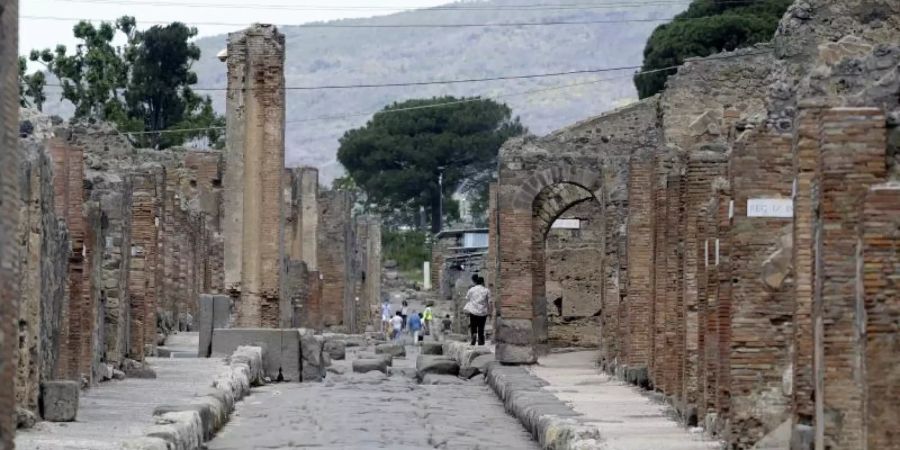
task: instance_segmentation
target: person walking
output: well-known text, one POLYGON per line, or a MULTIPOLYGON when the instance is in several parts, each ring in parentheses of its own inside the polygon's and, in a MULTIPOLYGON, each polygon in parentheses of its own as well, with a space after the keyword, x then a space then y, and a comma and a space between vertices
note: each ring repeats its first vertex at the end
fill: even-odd
POLYGON ((467 302, 462 310, 469 314, 470 322, 471 345, 476 345, 476 337, 478 345, 485 345, 485 326, 487 318, 490 315, 492 306, 490 296, 490 292, 484 285, 484 279, 478 275, 474 273, 472 280, 474 284, 468 291, 466 295, 467 302))
POLYGON ((423 312, 423 333, 426 337, 434 332, 432 326, 434 317, 432 307, 430 304, 427 304, 425 309, 423 312))
POLYGON ((408 302, 404 299, 401 304, 401 308, 400 313, 402 317, 403 325, 402 323, 402 328, 405 330, 407 326, 408 316, 408 302))
POLYGON ((394 317, 390 321, 393 333, 392 338, 396 341, 402 341, 403 322, 403 318, 399 310, 394 317))
POLYGON ((415 310, 413 310, 407 321, 408 328, 412 336, 413 341, 413 345, 419 345, 419 335, 422 329, 423 324, 419 314, 417 314, 415 310))
POLYGON ((389 300, 385 297, 381 306, 381 310, 382 330, 386 335, 391 333, 391 325, 392 313, 391 306, 389 300))
POLYGON ((445 318, 442 321, 442 326, 440 335, 440 341, 443 341, 445 337, 450 334, 452 326, 452 320, 450 314, 446 314, 445 318))

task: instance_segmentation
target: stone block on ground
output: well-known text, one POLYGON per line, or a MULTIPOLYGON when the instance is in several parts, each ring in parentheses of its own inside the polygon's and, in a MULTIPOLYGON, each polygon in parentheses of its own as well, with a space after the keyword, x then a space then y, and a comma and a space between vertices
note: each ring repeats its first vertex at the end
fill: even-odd
POLYGON ((16 407, 16 427, 19 429, 26 429, 31 428, 37 423, 37 418, 35 414, 31 411, 25 408, 20 407, 16 407))
POLYGON ((352 368, 354 373, 365 373, 371 371, 378 371, 386 374, 388 366, 384 359, 357 359, 352 362, 352 368))
POLYGON ((455 333, 449 333, 444 335, 444 337, 445 341, 466 342, 468 342, 470 337, 469 336, 465 334, 455 333))
POLYGON ((438 342, 426 342, 421 343, 420 353, 427 355, 443 355, 443 344, 438 342))
POLYGON ((327 340, 324 344, 324 351, 329 355, 332 360, 344 360, 346 357, 346 342, 342 340, 327 340))
POLYGON ((286 381, 301 381, 301 362, 300 334, 306 330, 290 329, 234 328, 220 329, 216 328, 213 332, 212 356, 229 357, 239 346, 254 346, 263 348, 263 369, 266 377, 276 381, 280 372, 286 381))
POLYGON ((155 379, 157 376, 154 370, 146 363, 137 361, 130 359, 125 359, 122 366, 125 375, 130 378, 147 379, 155 379))
POLYGON ((202 357, 209 357, 212 353, 212 344, 213 330, 217 328, 226 328, 229 323, 231 312, 231 305, 232 301, 230 297, 226 295, 222 295, 200 294, 198 301, 198 307, 197 326, 199 333, 199 340, 197 356, 202 357))
POLYGON ((425 355, 421 355, 417 358, 416 365, 417 378, 421 381, 426 374, 434 374, 458 376, 460 367, 458 363, 454 360, 444 356, 425 355))
POLYGON ((463 378, 470 379, 479 374, 485 373, 487 365, 495 361, 495 356, 491 353, 479 355, 470 360, 465 364, 461 365, 460 370, 459 377, 463 378))
POLYGON ((77 415, 79 401, 80 387, 79 382, 64 380, 57 381, 46 381, 41 384, 41 414, 44 420, 52 422, 70 422, 75 420, 77 415))
POLYGON ((304 382, 321 382, 326 377, 326 369, 330 361, 328 357, 324 352, 324 340, 322 336, 315 335, 310 331, 305 331, 300 338, 302 362, 302 371, 301 380, 304 382))
POLYGON ((425 375, 422 379, 421 384, 426 385, 459 385, 466 384, 466 380, 456 376, 449 375, 445 375, 430 373, 425 375))
POLYGON ((399 343, 386 343, 382 344, 378 344, 375 348, 376 354, 389 354, 395 357, 405 357, 406 353, 405 346, 399 343))

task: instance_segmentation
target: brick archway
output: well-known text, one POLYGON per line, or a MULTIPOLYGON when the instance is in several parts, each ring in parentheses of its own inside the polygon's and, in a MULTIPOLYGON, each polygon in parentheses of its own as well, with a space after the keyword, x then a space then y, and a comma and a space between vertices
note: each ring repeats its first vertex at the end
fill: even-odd
POLYGON ((498 218, 499 252, 498 301, 502 315, 497 322, 496 338, 498 361, 511 364, 535 363, 539 352, 547 344, 546 285, 544 251, 544 238, 554 221, 567 210, 577 204, 593 199, 603 200, 603 179, 601 171, 570 165, 562 165, 531 172, 501 170, 499 179, 498 218))

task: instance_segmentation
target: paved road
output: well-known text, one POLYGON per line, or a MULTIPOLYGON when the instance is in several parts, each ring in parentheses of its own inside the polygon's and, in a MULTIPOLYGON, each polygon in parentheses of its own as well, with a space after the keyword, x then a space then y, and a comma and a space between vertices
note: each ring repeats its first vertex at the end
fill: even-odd
MULTIPOLYGON (((390 377, 374 372, 366 374, 329 374, 327 382, 319 384, 276 384, 256 389, 253 394, 238 406, 236 416, 207 447, 211 450, 314 448, 319 449, 466 449, 504 449, 527 450, 538 448, 520 424, 505 412, 501 403, 479 377, 462 385, 419 385, 409 375, 415 359, 415 349, 408 347, 408 358, 394 360, 395 373, 390 377)), ((349 361, 337 361, 334 366, 342 370, 349 366, 349 361)), ((355 358, 355 352, 348 351, 348 358, 355 358)))

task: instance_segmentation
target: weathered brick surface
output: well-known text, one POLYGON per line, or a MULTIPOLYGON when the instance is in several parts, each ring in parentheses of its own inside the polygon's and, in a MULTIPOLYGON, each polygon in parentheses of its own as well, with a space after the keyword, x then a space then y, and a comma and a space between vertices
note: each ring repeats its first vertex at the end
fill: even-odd
POLYGON ((671 162, 667 154, 657 153, 654 157, 654 171, 651 188, 653 193, 653 212, 652 216, 654 247, 653 264, 653 293, 651 305, 653 309, 653 345, 650 364, 650 373, 651 381, 656 389, 666 392, 670 389, 669 382, 665 373, 667 356, 669 351, 667 344, 667 321, 668 308, 667 303, 668 279, 666 270, 668 250, 666 241, 668 224, 667 219, 667 176, 671 168, 671 162))
POLYGON ((90 280, 91 260, 91 252, 85 208, 86 199, 83 182, 84 176, 84 154, 80 147, 70 146, 63 138, 54 138, 49 144, 54 166, 54 192, 56 212, 65 222, 69 230, 71 242, 71 250, 68 257, 69 263, 67 289, 68 306, 64 312, 64 350, 60 359, 59 376, 80 381, 82 376, 90 378, 91 371, 94 306, 90 280))
POLYGON ((740 448, 749 447, 784 421, 789 411, 790 391, 784 384, 790 370, 790 346, 793 335, 792 320, 794 310, 792 275, 788 272, 770 278, 765 271, 765 265, 773 256, 784 238, 790 239, 791 218, 748 217, 748 200, 753 199, 791 198, 792 178, 791 136, 767 130, 753 130, 742 136, 732 152, 729 173, 734 200, 732 225, 730 231, 730 269, 732 277, 732 297, 730 323, 729 383, 727 390, 729 398, 730 442, 740 448))
POLYGON ((684 323, 683 308, 683 279, 681 275, 683 265, 684 207, 683 209, 684 183, 683 175, 677 174, 668 176, 667 185, 667 206, 666 210, 667 230, 666 240, 667 254, 666 275, 668 282, 666 305, 666 328, 667 356, 665 361, 664 378, 668 380, 668 388, 665 392, 677 399, 681 399, 683 394, 684 323))
POLYGON ((143 360, 146 342, 155 344, 156 332, 157 279, 158 245, 158 228, 156 224, 160 217, 159 202, 157 187, 157 178, 152 174, 136 176, 134 180, 134 192, 132 198, 132 224, 131 259, 128 288, 131 300, 131 338, 129 352, 129 357, 138 360, 143 360))
POLYGON ((629 195, 627 227, 627 254, 628 280, 627 284, 628 332, 628 351, 625 364, 633 368, 649 368, 654 338, 654 311, 652 307, 654 282, 653 263, 655 249, 652 237, 654 233, 652 217, 655 205, 651 178, 655 175, 655 162, 651 152, 639 152, 634 155, 630 162, 628 185, 629 195))
POLYGON ((816 417, 816 427, 822 430, 826 447, 845 449, 864 448, 862 361, 860 357, 860 327, 855 318, 857 285, 855 281, 857 262, 854 257, 858 238, 857 230, 861 223, 860 207, 870 186, 882 180, 885 175, 885 117, 878 108, 835 108, 821 111, 820 148, 818 163, 819 216, 816 226, 817 235, 814 304, 814 319, 817 328, 816 353, 824 356, 821 361, 816 361, 815 374, 818 385, 815 392, 823 415, 816 417))
POLYGON ((702 349, 705 343, 705 327, 703 322, 706 318, 706 278, 705 269, 707 262, 705 255, 706 241, 704 221, 707 215, 705 209, 713 192, 713 181, 724 175, 727 165, 727 158, 724 147, 714 147, 710 146, 691 153, 686 168, 685 180, 683 254, 683 310, 685 338, 682 403, 692 407, 699 407, 703 404, 702 394, 704 390, 704 365, 705 360, 702 349))
POLYGON ((795 178, 793 236, 793 262, 795 277, 794 310, 793 364, 794 368, 793 389, 793 424, 812 425, 814 414, 814 401, 815 383, 813 377, 813 367, 814 359, 813 336, 814 325, 813 321, 814 241, 815 207, 813 194, 819 149, 819 123, 820 111, 816 109, 802 109, 799 114, 795 127, 793 147, 793 161, 795 178))
POLYGON ((352 305, 351 254, 353 243, 353 234, 351 217, 352 201, 351 195, 344 191, 329 191, 320 193, 319 204, 319 218, 317 242, 318 247, 317 254, 319 270, 322 277, 321 315, 324 328, 349 326, 349 320, 352 316, 350 309, 352 305))
POLYGON ((257 24, 243 31, 229 35, 228 61, 229 87, 225 186, 225 279, 226 289, 241 292, 237 306, 237 325, 249 327, 277 327, 280 321, 280 293, 285 251, 284 239, 284 128, 285 124, 284 91, 284 37, 274 26, 257 24), (231 248, 240 245, 240 251, 231 248))
POLYGON ((858 321, 865 320, 864 341, 865 350, 864 369, 865 400, 864 423, 867 449, 886 449, 896 445, 900 436, 897 426, 900 416, 897 406, 900 402, 900 375, 896 370, 899 356, 897 324, 900 320, 900 183, 874 185, 868 190, 861 212, 863 217, 860 224, 859 254, 857 281, 858 308, 856 313, 864 312, 858 321))

